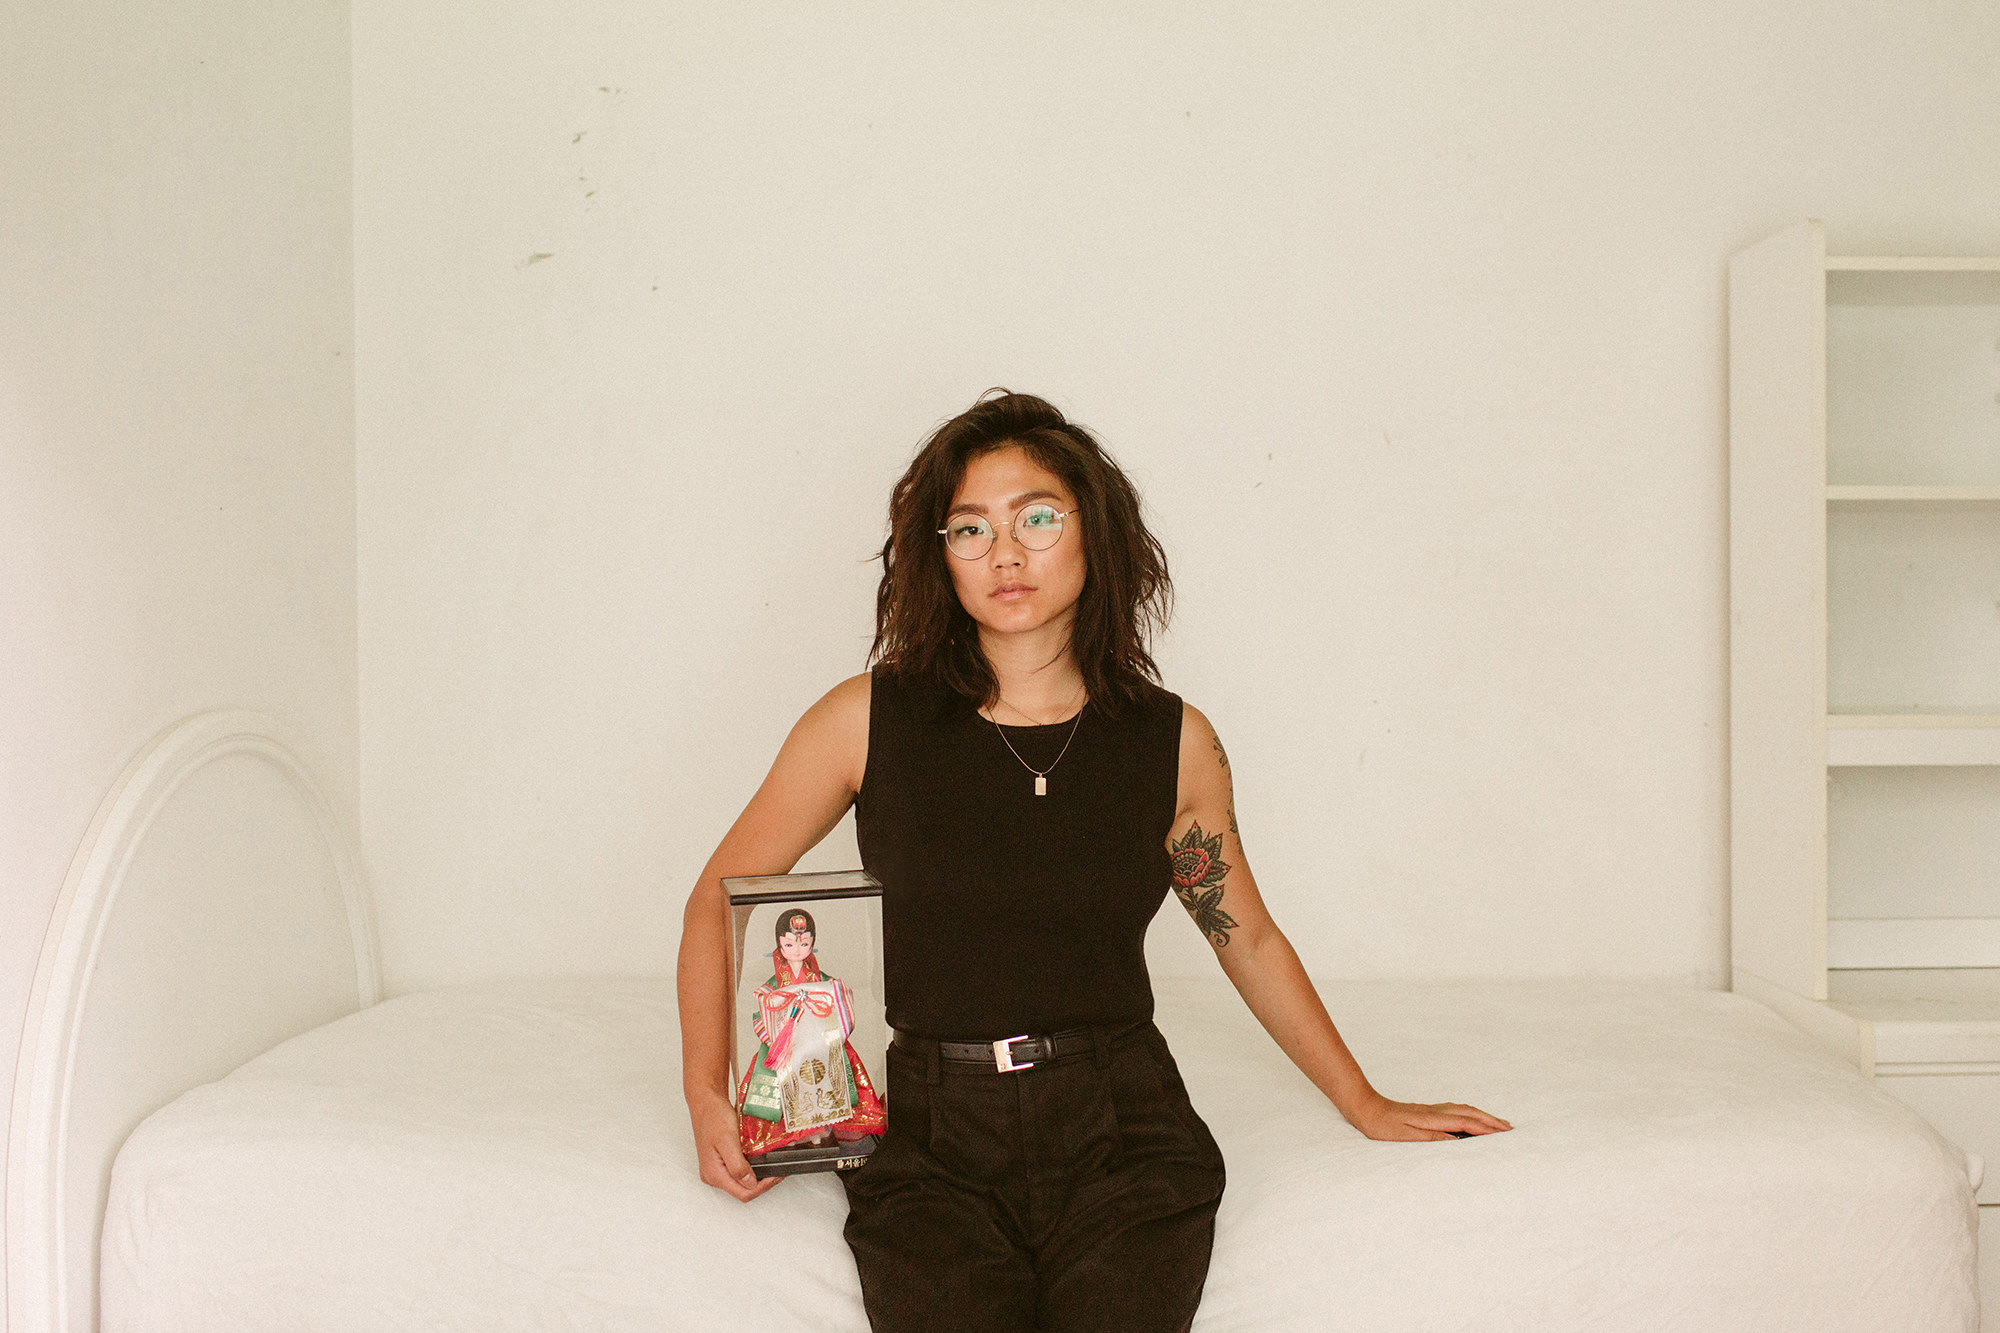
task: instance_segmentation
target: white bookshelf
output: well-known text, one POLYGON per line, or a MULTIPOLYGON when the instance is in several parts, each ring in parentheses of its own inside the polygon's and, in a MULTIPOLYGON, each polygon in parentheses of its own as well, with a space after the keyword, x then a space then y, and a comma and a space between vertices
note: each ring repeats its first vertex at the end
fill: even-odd
MULTIPOLYGON (((1827 256, 1821 223, 1809 219, 1737 254, 1730 262, 1730 563, 1732 988, 1761 1000, 1847 1058, 1989 1165, 1979 1196, 1983 1249, 2000 1251, 2000 257, 1827 256)), ((2000 1308, 2000 1262, 1986 1265, 1988 1309, 2000 1308)))

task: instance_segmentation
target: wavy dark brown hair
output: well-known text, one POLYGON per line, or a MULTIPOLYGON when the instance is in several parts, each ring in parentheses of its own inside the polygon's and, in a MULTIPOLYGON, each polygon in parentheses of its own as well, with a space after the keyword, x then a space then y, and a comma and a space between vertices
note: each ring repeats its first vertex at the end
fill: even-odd
POLYGON ((1173 591, 1163 548, 1143 523, 1139 492, 1091 433, 1041 398, 995 388, 928 436, 892 493, 870 662, 900 677, 954 692, 982 707, 998 700, 997 680, 979 642, 976 623, 959 603, 940 529, 970 461, 994 450, 1018 444, 1038 465, 1062 479, 1081 509, 1086 575, 1072 624, 1070 648, 1092 701, 1112 716, 1160 690, 1160 675, 1150 652, 1151 635, 1167 625, 1173 591))

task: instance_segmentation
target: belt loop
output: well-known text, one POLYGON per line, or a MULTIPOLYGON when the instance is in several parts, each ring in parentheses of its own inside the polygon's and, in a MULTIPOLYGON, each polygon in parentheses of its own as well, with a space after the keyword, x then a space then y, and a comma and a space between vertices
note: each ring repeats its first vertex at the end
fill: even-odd
POLYGON ((1094 1062, 1099 1069, 1107 1068, 1110 1064, 1112 1052, 1112 1038, 1110 1030, 1100 1026, 1093 1025, 1089 1030, 1093 1044, 1094 1062))
POLYGON ((941 1079, 941 1064, 940 1043, 935 1040, 926 1040, 925 1045, 926 1067, 926 1084, 937 1085, 941 1079))

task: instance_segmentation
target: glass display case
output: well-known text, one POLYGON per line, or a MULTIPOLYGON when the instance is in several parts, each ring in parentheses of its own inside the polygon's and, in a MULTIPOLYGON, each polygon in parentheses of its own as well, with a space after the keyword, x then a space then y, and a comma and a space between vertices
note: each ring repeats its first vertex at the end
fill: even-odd
POLYGON ((722 879, 733 916, 732 1076, 743 1152, 758 1178, 853 1168, 865 1161, 885 1130, 886 1116, 880 1077, 887 1043, 881 941, 881 884, 863 870, 722 879))

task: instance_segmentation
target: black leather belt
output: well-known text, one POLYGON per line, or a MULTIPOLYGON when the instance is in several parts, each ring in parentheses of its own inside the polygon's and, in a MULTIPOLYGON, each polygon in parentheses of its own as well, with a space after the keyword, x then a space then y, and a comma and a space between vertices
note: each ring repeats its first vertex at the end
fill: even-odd
POLYGON ((1038 1063, 1093 1052, 1096 1043, 1090 1028, 1079 1028, 1044 1036, 1024 1035, 992 1042, 958 1042, 921 1038, 896 1029, 892 1037, 893 1044, 918 1053, 926 1053, 934 1047, 942 1060, 997 1073, 1018 1072, 1038 1063))

